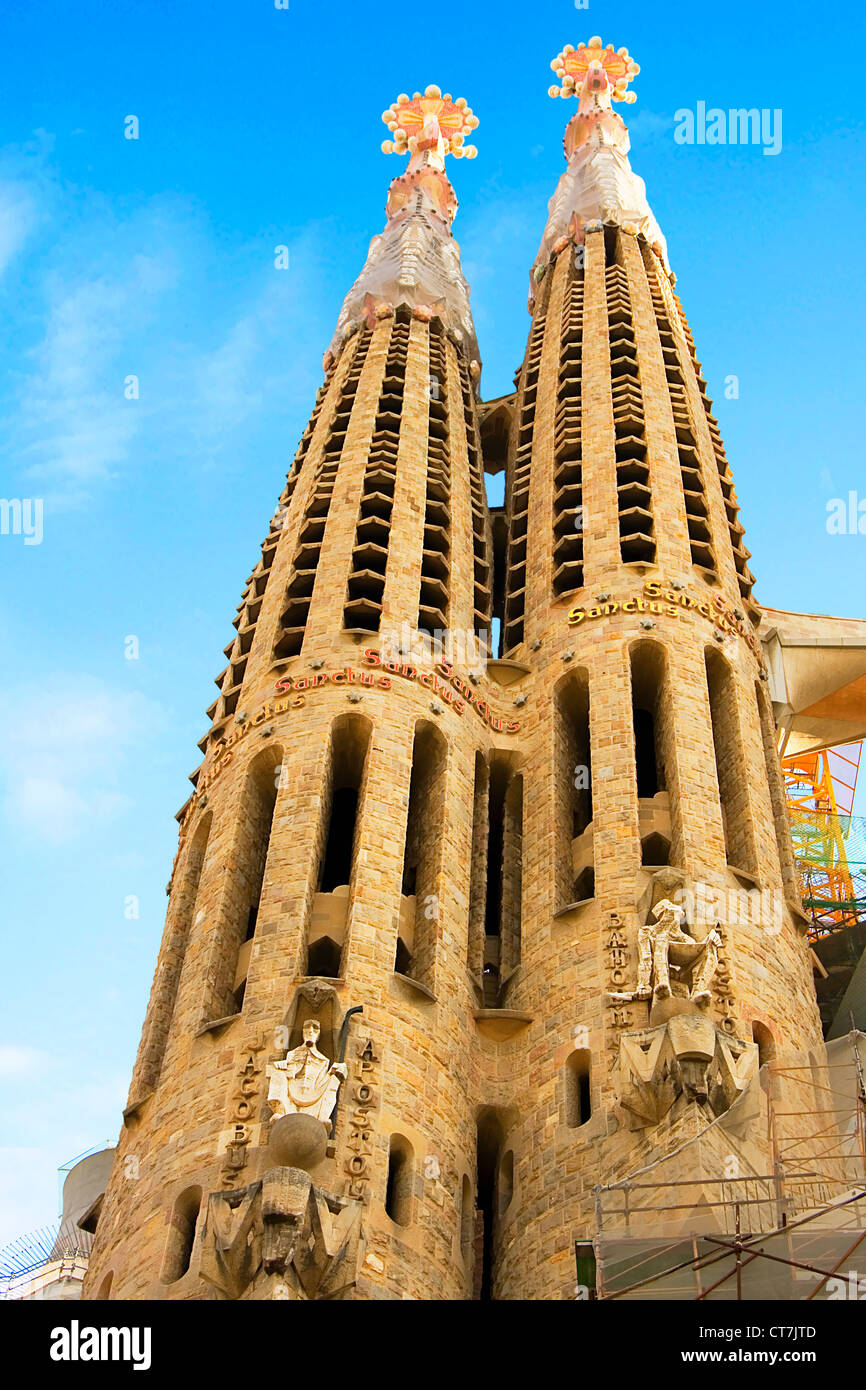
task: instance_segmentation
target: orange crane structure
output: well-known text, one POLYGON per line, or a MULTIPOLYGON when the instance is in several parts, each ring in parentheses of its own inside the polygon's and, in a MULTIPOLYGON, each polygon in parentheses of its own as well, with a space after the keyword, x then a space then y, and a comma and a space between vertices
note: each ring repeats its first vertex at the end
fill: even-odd
POLYGON ((782 762, 790 824, 803 906, 811 920, 809 933, 818 966, 816 985, 825 1028, 829 1026, 866 942, 866 818, 852 815, 863 744, 858 743, 786 757, 782 762))

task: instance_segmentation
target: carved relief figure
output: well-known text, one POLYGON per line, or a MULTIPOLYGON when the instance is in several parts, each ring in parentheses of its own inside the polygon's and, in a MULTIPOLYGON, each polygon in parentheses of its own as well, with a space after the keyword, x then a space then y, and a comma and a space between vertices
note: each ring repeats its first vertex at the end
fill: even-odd
POLYGON ((309 1115, 329 1126, 341 1082, 347 1075, 347 1067, 339 1062, 332 1063, 316 1047, 320 1034, 320 1024, 313 1018, 304 1023, 302 1044, 288 1053, 284 1060, 271 1063, 268 1068, 270 1081, 268 1099, 273 1118, 298 1113, 309 1115))
POLYGON ((691 974, 690 1000, 698 1006, 706 1006, 711 1000, 710 987, 718 966, 718 953, 722 937, 714 927, 703 941, 698 941, 682 929, 681 924, 685 916, 684 908, 665 898, 652 909, 654 920, 640 927, 638 933, 638 968, 636 988, 631 992, 610 994, 612 1000, 627 1001, 654 998, 659 1001, 671 996, 671 970, 677 975, 691 974))

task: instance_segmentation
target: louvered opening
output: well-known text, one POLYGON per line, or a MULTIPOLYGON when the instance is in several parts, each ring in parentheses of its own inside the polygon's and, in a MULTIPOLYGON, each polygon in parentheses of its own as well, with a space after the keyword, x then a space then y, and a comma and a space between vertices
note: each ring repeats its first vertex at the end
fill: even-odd
POLYGON ((656 556, 653 509, 648 466, 643 402, 627 276, 624 266, 619 262, 619 229, 605 227, 606 266, 605 274, 614 429, 620 553, 624 563, 647 565, 654 563, 656 556))
POLYGON ((677 442, 692 563, 711 582, 717 581, 717 565, 712 543, 707 496, 685 386, 685 381, 674 334, 659 280, 651 249, 643 242, 642 252, 661 344, 677 442))
POLYGON ((321 554, 322 543, 341 456, 362 371, 372 336, 371 331, 366 328, 359 333, 350 370, 345 380, 317 469, 299 533, 281 619, 281 633, 274 650, 275 657, 284 659, 299 654, 303 643, 315 578, 321 554))
POLYGON ((515 452, 511 461, 510 485, 508 489, 509 537, 506 564, 502 650, 507 652, 523 641, 524 631, 526 576, 526 546, 519 543, 526 538, 528 516, 531 454, 535 423, 539 374, 551 278, 549 273, 542 283, 542 291, 533 320, 523 369, 519 411, 517 421, 515 452))
POLYGON ((731 473, 719 427, 711 409, 711 403, 701 371, 701 365, 697 358, 694 340, 679 297, 673 296, 695 371, 707 422, 718 472, 721 480, 730 537, 740 594, 750 606, 749 615, 753 622, 759 620, 759 610, 750 602, 754 578, 747 563, 751 553, 742 543, 744 529, 738 520, 738 511, 731 473))
POLYGON ((343 615, 344 627, 376 632, 380 625, 388 555, 388 536, 393 509, 400 430, 408 353, 410 317, 407 310, 399 308, 393 321, 383 379, 363 483, 343 615), (379 527, 378 539, 371 539, 370 530, 377 523, 379 527))
POLYGON ((554 432, 553 563, 553 595, 560 597, 582 587, 584 577, 582 463, 582 371, 584 276, 583 268, 572 264, 564 296, 561 322, 560 367, 554 432))
POLYGON ((441 323, 435 319, 430 326, 429 349, 429 371, 431 387, 429 395, 424 545, 422 555, 418 620, 418 629, 432 634, 444 632, 448 625, 450 566, 450 515, 451 481, 447 381, 446 343, 441 323))

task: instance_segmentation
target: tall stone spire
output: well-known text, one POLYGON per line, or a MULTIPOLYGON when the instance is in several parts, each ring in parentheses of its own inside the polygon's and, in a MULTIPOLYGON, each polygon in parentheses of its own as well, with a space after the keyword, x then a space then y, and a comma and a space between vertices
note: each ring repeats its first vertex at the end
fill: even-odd
POLYGON ((474 158, 478 150, 465 139, 479 123, 465 99, 443 94, 435 84, 411 97, 402 93, 382 117, 394 137, 382 143, 383 153, 411 154, 407 170, 392 181, 386 202, 387 224, 382 233, 372 239, 363 270, 344 301, 332 342, 325 359, 325 369, 337 358, 347 337, 365 321, 369 324, 402 304, 411 308, 416 317, 437 318, 463 343, 468 359, 477 364, 478 351, 469 303, 469 290, 461 269, 459 247, 450 230, 459 204, 445 170, 445 155, 474 158))
MULTIPOLYGON (((815 1206, 798 1178, 826 1150, 820 1026, 786 813, 773 710, 734 485, 691 336, 612 102, 637 67, 596 40, 557 59, 563 88, 581 99, 565 141, 570 164, 551 208, 527 348, 514 395, 487 406, 509 419, 504 517, 487 509, 483 447, 497 465, 504 451, 472 389, 474 334, 451 223, 457 202, 444 171, 445 153, 466 154, 472 112, 431 87, 388 108, 386 149, 410 154, 409 168, 390 186, 387 223, 344 307, 328 370, 237 613, 193 795, 183 809, 163 940, 121 1134, 83 1290, 85 1299, 338 1301, 567 1299, 638 1229, 680 1265, 670 1232, 719 1233, 719 1191, 748 1202, 750 1230, 761 1240, 784 1212, 815 1206), (634 1174, 656 1186, 657 1199, 621 1201, 634 1174), (777 1111, 754 1074, 772 1056, 777 1111), (493 615, 501 615, 502 657, 487 659, 493 615), (782 1206, 782 1151, 796 1166, 782 1206), (749 1090, 730 1122, 715 1122, 749 1090)), ((829 1180, 849 1191, 852 1168, 829 1180)))
POLYGON ((666 242, 649 206, 644 182, 631 168, 628 157, 630 142, 625 122, 612 109, 612 101, 635 102, 635 96, 626 86, 641 69, 624 47, 615 51, 612 44, 603 47, 599 36, 575 48, 568 44, 550 64, 562 84, 549 87, 550 97, 578 97, 578 109, 567 125, 563 143, 567 165, 549 205, 548 220, 533 270, 530 289, 530 312, 534 306, 537 286, 552 258, 569 238, 581 244, 586 223, 598 222, 617 225, 644 234, 667 267, 666 242))

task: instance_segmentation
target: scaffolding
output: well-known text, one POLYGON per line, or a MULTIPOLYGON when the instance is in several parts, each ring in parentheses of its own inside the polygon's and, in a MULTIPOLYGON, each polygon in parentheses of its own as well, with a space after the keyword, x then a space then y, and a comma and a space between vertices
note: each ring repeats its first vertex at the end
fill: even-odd
POLYGON ((810 935, 814 941, 830 933, 860 924, 866 915, 866 819, 852 815, 862 744, 853 745, 785 758, 782 763, 794 851, 804 908, 811 917, 810 935))
POLYGON ((823 1300, 849 1296, 866 1274, 866 1034, 855 1031, 805 1055, 766 1062, 746 1092, 728 1112, 674 1152, 623 1181, 595 1188, 595 1297, 607 1300, 823 1300))
POLYGON ((852 814, 862 747, 861 743, 785 758, 782 764, 799 891, 809 922, 808 932, 817 967, 816 992, 825 1033, 833 1029, 839 1007, 866 944, 866 819, 852 814))

